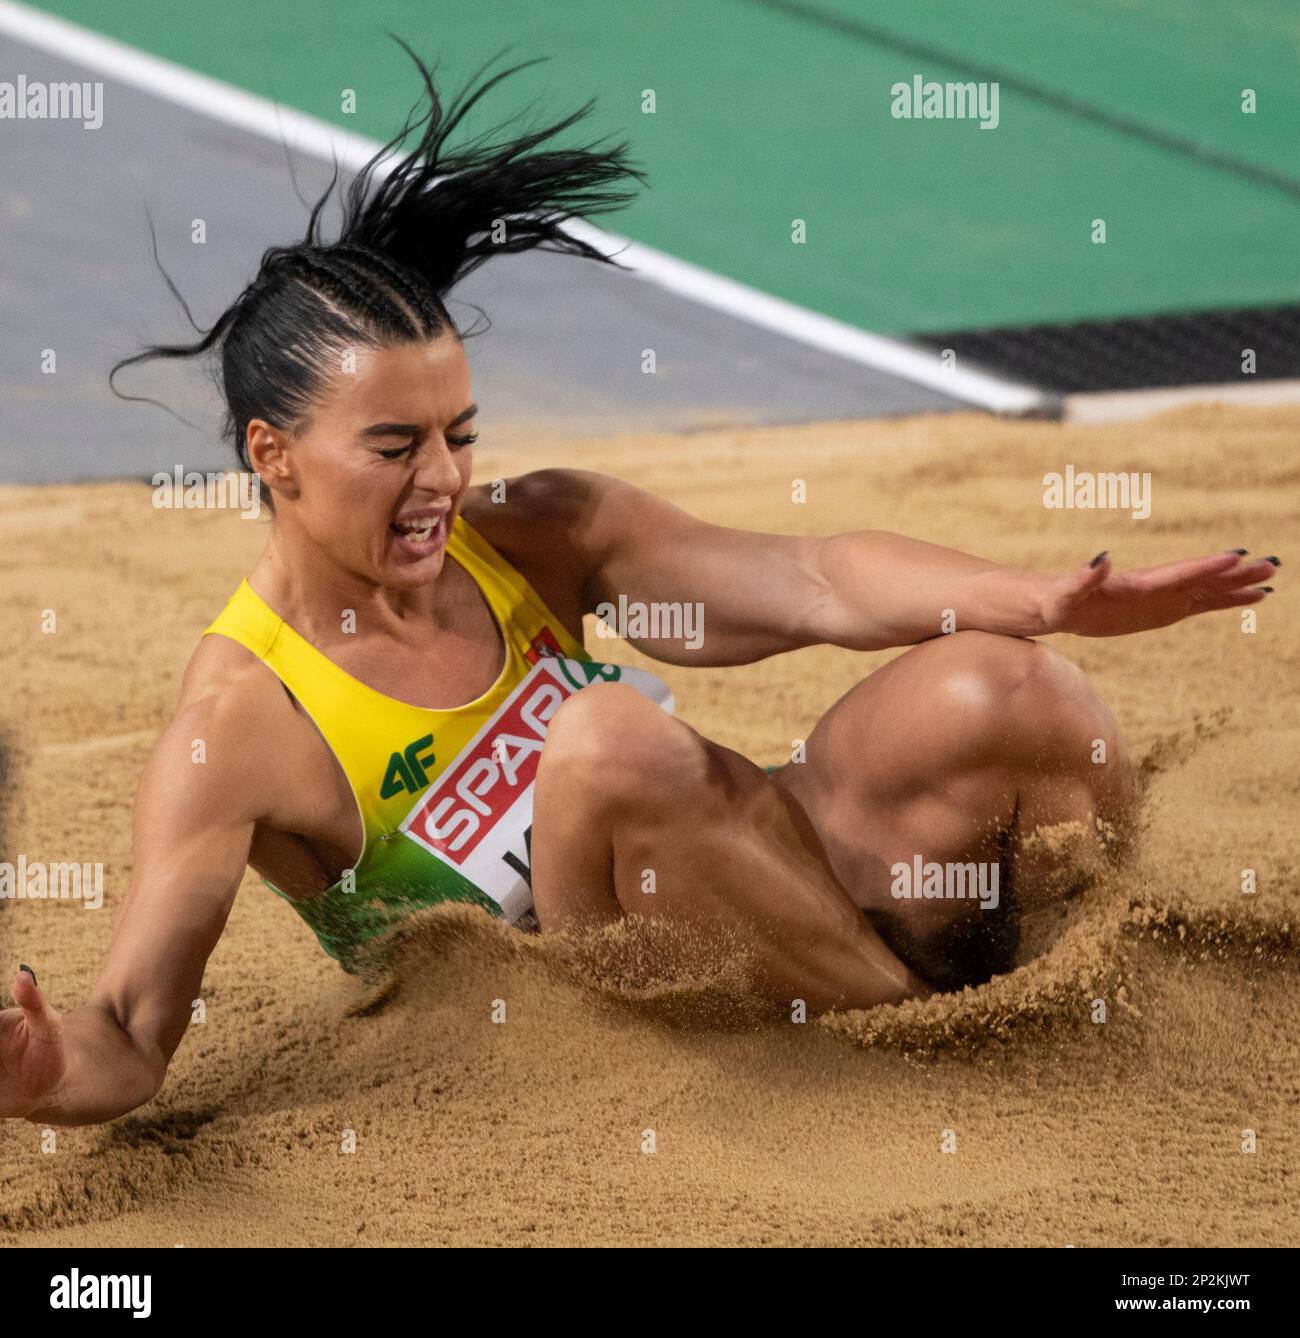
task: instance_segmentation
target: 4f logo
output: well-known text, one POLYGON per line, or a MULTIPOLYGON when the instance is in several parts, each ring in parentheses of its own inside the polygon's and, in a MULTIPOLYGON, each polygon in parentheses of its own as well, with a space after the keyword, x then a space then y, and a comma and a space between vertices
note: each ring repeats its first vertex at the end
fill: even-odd
POLYGON ((394 752, 389 760, 380 791, 380 799, 388 799, 403 792, 416 793, 429 784, 427 769, 434 763, 435 755, 432 749, 433 735, 426 735, 408 745, 404 752, 394 752))

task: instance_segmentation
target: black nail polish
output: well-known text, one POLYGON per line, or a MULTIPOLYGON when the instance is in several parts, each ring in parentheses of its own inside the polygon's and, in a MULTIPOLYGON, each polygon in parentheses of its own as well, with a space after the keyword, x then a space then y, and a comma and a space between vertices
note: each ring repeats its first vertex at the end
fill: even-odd
POLYGON ((1271 555, 1266 557, 1262 560, 1269 562, 1276 567, 1281 567, 1281 560, 1275 556, 1271 555))
POLYGON ((1226 551, 1240 556, 1244 556, 1248 555, 1248 550, 1241 548, 1235 548, 1237 549, 1226 550, 1226 551))
POLYGON ((1090 568, 1095 569, 1108 555, 1108 550, 1104 550, 1094 557, 1089 564, 1090 568))
POLYGON ((28 973, 31 977, 34 984, 38 984, 36 974, 30 966, 26 964, 20 964, 19 969, 28 973))
POLYGON ((1258 587, 1259 590, 1264 593, 1273 593, 1275 588, 1271 587, 1258 587))

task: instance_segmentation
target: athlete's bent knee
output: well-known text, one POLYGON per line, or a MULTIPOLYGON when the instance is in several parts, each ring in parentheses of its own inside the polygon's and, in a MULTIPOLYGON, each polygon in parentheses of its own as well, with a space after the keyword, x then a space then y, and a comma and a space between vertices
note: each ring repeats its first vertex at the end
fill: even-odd
POLYGON ((1101 737, 1113 745, 1118 742, 1114 719, 1080 668, 1050 646, 1025 639, 968 630, 926 645, 934 648, 928 687, 935 705, 949 725, 968 745, 977 746, 981 741, 1001 749, 1075 753, 1082 746, 1080 740, 1101 737))
POLYGON ((607 799, 623 796, 639 800, 681 788, 696 768, 695 757, 700 745, 692 732, 631 686, 617 683, 599 683, 588 686, 564 702, 550 722, 539 768, 539 783, 563 778, 565 782, 583 786, 607 799))

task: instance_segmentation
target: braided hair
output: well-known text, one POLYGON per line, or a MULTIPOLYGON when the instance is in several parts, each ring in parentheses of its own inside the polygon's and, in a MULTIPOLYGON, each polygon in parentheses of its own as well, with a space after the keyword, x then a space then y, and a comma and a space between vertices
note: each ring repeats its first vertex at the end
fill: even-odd
POLYGON ((225 429, 245 470, 247 424, 256 417, 288 431, 301 424, 346 350, 358 346, 381 347, 450 333, 462 339, 442 300, 452 287, 493 255, 537 249, 578 255, 617 266, 617 262, 563 228, 564 219, 610 212, 634 198, 636 190, 618 186, 630 177, 643 184, 646 178, 628 162, 626 144, 559 149, 538 147, 586 117, 594 102, 544 128, 504 139, 498 130, 451 151, 446 143, 470 110, 498 83, 538 60, 525 61, 475 84, 476 75, 445 110, 428 67, 406 44, 395 38, 417 66, 425 91, 400 131, 368 161, 340 194, 343 216, 337 239, 328 243, 322 238, 321 215, 338 188, 339 168, 312 209, 303 241, 266 250, 257 275, 210 329, 192 344, 155 344, 115 364, 109 382, 120 399, 141 399, 118 391, 113 378, 126 367, 155 358, 182 359, 217 351, 226 416, 225 429), (398 150, 418 131, 415 147, 388 167, 398 150))

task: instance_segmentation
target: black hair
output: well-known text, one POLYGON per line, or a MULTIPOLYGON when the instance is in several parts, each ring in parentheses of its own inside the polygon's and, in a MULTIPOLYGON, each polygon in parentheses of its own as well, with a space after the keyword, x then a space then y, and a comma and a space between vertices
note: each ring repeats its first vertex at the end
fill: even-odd
MULTIPOLYGON (((403 42, 395 38, 417 66, 425 90, 400 131, 369 160, 339 195, 343 217, 336 240, 322 238, 322 214, 340 184, 337 161, 329 186, 313 206, 304 240, 265 251, 257 275, 228 309, 193 344, 155 344, 116 363, 109 384, 120 398, 140 400, 118 391, 113 378, 127 366, 157 358, 182 359, 218 350, 226 427, 243 468, 248 469, 246 425, 256 417, 288 430, 301 422, 346 349, 433 338, 446 331, 462 339, 442 300, 452 287, 493 255, 537 248, 622 266, 561 226, 567 218, 594 215, 619 208, 635 197, 635 189, 617 188, 628 177, 644 184, 646 177, 627 160, 627 144, 539 150, 539 146, 586 117, 594 102, 543 128, 502 138, 498 129, 450 151, 446 142, 472 108, 498 83, 539 60, 514 65, 475 85, 487 62, 444 111, 430 68, 403 42), (420 135, 413 149, 381 172, 416 131, 420 135)), ((163 277, 189 317, 185 301, 164 269, 163 277)))

